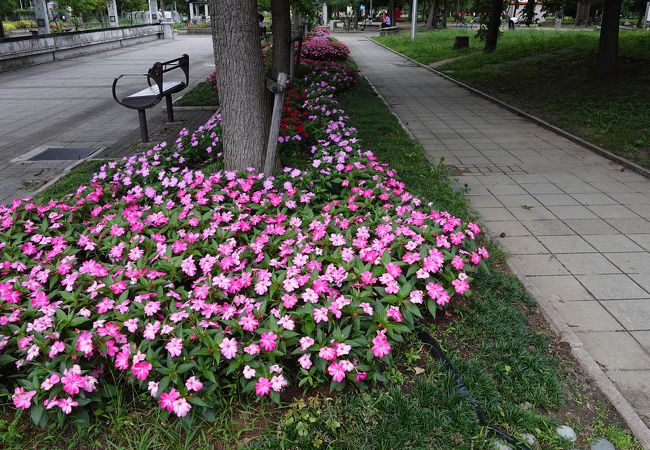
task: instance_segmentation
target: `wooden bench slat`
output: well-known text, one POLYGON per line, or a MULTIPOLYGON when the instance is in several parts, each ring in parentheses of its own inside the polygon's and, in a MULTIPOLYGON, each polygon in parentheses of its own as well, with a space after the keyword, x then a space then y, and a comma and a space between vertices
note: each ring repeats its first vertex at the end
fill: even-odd
MULTIPOLYGON (((154 85, 130 95, 125 98, 142 97, 147 97, 156 96, 159 94, 159 90, 158 85, 154 85)), ((176 88, 177 88, 185 83, 178 81, 174 81, 172 82, 163 82, 163 95, 176 88)))

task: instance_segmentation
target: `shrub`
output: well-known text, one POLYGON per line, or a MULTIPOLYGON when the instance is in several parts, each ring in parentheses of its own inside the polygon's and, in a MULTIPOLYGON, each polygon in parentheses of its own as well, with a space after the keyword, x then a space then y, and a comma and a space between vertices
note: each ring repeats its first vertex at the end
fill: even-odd
POLYGON ((349 50, 347 46, 340 42, 316 39, 312 39, 303 41, 301 52, 301 58, 305 58, 313 60, 328 61, 343 61, 349 56, 349 50))
POLYGON ((302 81, 302 105, 315 129, 310 170, 286 169, 279 176, 267 178, 252 172, 201 171, 209 158, 220 156, 220 116, 216 116, 193 133, 183 129, 174 145, 161 144, 146 152, 104 165, 90 184, 61 199, 38 205, 28 198, 0 207, 0 365, 4 366, 0 380, 11 387, 14 407, 30 410, 32 419, 42 426, 55 417, 61 424, 69 413, 78 420, 87 420, 87 410, 111 400, 117 381, 149 392, 163 409, 180 417, 215 417, 211 406, 224 389, 235 388, 277 401, 285 385, 312 386, 328 381, 332 389, 384 380, 383 369, 391 360, 391 347, 414 328, 416 320, 470 294, 471 273, 488 253, 473 242, 479 229, 414 198, 387 165, 379 163, 371 152, 361 149, 354 130, 332 96, 337 88, 327 77, 330 68, 302 81))

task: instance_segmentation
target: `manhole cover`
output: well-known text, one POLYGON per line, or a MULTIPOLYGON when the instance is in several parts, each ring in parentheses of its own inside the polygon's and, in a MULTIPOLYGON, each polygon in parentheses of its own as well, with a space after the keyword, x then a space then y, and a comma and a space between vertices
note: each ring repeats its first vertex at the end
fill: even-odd
POLYGON ((78 160, 83 159, 94 153, 99 149, 95 148, 68 148, 48 147, 46 150, 30 158, 29 161, 42 161, 65 160, 78 160))

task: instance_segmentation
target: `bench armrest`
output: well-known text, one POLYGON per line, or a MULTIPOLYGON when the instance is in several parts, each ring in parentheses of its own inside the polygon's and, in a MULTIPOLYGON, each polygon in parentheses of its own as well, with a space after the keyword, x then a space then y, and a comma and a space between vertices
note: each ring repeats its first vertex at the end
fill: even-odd
POLYGON ((177 58, 167 61, 161 63, 162 67, 162 73, 165 73, 175 69, 180 68, 183 72, 185 76, 185 86, 189 86, 189 57, 187 54, 183 54, 181 57, 177 58))
POLYGON ((149 74, 148 74, 129 73, 131 74, 122 74, 115 78, 113 83, 112 86, 112 95, 115 101, 119 104, 123 106, 126 106, 123 102, 118 99, 116 92, 116 87, 120 79, 126 77, 147 77, 148 80, 149 78, 149 74))

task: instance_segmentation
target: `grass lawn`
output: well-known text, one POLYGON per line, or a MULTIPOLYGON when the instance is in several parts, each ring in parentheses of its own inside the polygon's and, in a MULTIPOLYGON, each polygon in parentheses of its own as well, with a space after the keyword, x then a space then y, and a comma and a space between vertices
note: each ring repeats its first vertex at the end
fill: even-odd
POLYGON ((207 82, 200 82, 174 104, 178 106, 217 106, 219 102, 218 95, 207 82))
MULTIPOLYGON (((160 408, 154 406, 147 395, 139 396, 126 389, 84 429, 35 429, 26 417, 0 416, 0 448, 144 448, 149 449, 184 448, 322 448, 345 449, 394 448, 491 449, 491 435, 477 420, 469 403, 459 395, 453 378, 432 359, 419 340, 413 336, 394 351, 394 366, 387 374, 388 384, 361 392, 329 393, 326 388, 305 393, 296 388, 285 396, 283 405, 276 406, 268 402, 259 403, 239 394, 233 386, 224 386, 221 406, 215 408, 220 414, 213 423, 197 423, 189 429, 177 420, 162 421, 160 408)), ((530 432, 536 435, 545 449, 569 449, 576 446, 559 440, 553 433, 557 422, 571 423, 583 438, 589 438, 595 426, 599 435, 620 439, 619 449, 640 449, 620 427, 615 415, 586 381, 575 375, 575 366, 548 333, 535 304, 515 278, 499 270, 498 256, 489 270, 484 269, 473 284, 475 293, 471 300, 456 307, 449 317, 441 317, 434 323, 423 324, 422 328, 438 339, 473 394, 486 410, 491 423, 502 426, 512 433, 530 432)), ((341 106, 348 112, 364 143, 401 174, 410 191, 464 218, 471 217, 466 198, 454 190, 445 173, 427 162, 419 145, 411 140, 364 79, 361 84, 341 96, 341 106)))
MULTIPOLYGON (((650 33, 639 31, 620 31, 620 64, 616 73, 608 77, 599 75, 596 65, 596 52, 599 34, 594 31, 547 31, 518 29, 513 32, 507 31, 499 40, 497 51, 484 55, 480 50, 483 44, 475 38, 470 39, 472 56, 452 61, 437 69, 453 77, 539 117, 549 122, 646 167, 650 166, 650 33)), ((459 29, 421 33, 413 44, 407 36, 381 37, 376 40, 423 63, 448 59, 453 36, 468 33, 459 29)))

